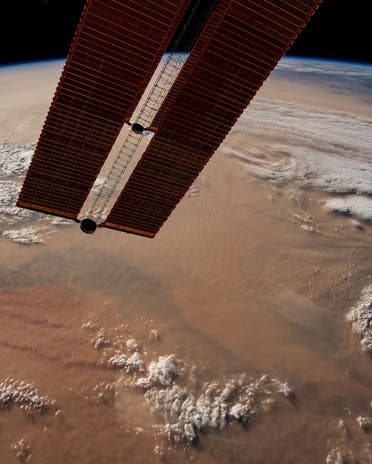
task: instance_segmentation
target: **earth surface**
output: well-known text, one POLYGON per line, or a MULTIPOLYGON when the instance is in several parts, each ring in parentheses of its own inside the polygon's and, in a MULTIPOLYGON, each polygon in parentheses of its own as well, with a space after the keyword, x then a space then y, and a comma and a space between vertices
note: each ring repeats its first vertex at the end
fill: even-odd
POLYGON ((3 463, 142 463, 157 462, 186 463, 372 463, 372 265, 372 67, 348 63, 288 58, 282 60, 154 241, 103 229, 91 236, 83 235, 75 223, 16 208, 15 203, 63 65, 62 60, 0 67, 0 326, 0 450, 3 463))

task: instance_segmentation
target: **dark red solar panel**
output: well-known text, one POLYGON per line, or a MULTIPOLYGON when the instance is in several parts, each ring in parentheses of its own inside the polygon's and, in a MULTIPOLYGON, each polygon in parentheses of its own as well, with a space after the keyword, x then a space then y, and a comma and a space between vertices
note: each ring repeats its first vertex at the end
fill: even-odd
POLYGON ((188 7, 190 0, 88 0, 86 5, 55 95, 41 134, 31 165, 18 201, 20 206, 72 218, 76 218, 124 122, 130 117, 188 7))
POLYGON ((153 125, 159 129, 128 181, 104 225, 109 227, 153 237, 184 195, 274 67, 318 7, 322 0, 221 0, 211 16, 155 120, 153 125))

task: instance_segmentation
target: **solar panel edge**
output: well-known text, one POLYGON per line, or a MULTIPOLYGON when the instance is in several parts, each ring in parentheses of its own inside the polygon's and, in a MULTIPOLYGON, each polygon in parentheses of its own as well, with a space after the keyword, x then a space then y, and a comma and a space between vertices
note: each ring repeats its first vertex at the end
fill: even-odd
POLYGON ((143 236, 147 238, 154 238, 156 234, 157 233, 154 233, 139 229, 121 225, 111 222, 105 221, 102 225, 102 227, 113 229, 124 232, 136 235, 143 236))
POLYGON ((63 217, 67 219, 76 220, 76 216, 74 214, 63 211, 62 210, 45 207, 39 205, 24 201, 20 200, 18 200, 16 204, 17 207, 21 207, 25 209, 32 210, 38 212, 46 213, 52 215, 60 217, 63 217))

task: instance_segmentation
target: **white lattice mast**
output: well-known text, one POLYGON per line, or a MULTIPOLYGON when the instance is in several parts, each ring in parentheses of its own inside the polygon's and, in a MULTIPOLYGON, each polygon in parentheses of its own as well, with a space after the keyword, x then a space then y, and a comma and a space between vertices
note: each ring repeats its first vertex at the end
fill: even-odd
POLYGON ((178 75, 188 56, 186 53, 170 53, 166 58, 165 62, 160 65, 160 70, 154 74, 154 80, 150 82, 149 87, 144 93, 143 97, 134 112, 123 143, 107 175, 100 186, 90 207, 85 213, 85 217, 89 217, 99 224, 103 222, 108 214, 111 207, 119 193, 118 188, 122 181, 129 165, 140 149, 142 153, 151 139, 151 131, 147 130, 151 125, 156 115, 178 75), (147 136, 149 139, 144 143, 147 136))

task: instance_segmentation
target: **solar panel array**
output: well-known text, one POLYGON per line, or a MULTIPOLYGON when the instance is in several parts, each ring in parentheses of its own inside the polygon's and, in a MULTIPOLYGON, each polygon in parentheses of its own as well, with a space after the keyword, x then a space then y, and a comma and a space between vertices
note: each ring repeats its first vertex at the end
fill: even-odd
POLYGON ((18 201, 17 205, 76 219, 81 208, 123 124, 131 115, 153 74, 191 0, 144 0, 140 2, 133 0, 88 0, 86 5, 53 101, 41 134, 34 156, 18 201))
POLYGON ((192 51, 188 60, 153 123, 159 129, 128 181, 123 191, 104 224, 106 226, 153 237, 184 195, 274 67, 307 22, 319 4, 320 0, 221 0, 215 9, 192 51))
MULTIPOLYGON (((219 0, 215 5, 174 84, 151 125, 157 131, 131 175, 103 226, 152 237, 157 233, 275 66, 316 10, 322 0, 219 0)), ((41 135, 18 202, 20 206, 76 219, 85 200, 122 126, 131 116, 168 45, 193 4, 191 0, 88 0, 65 67, 41 135)))

